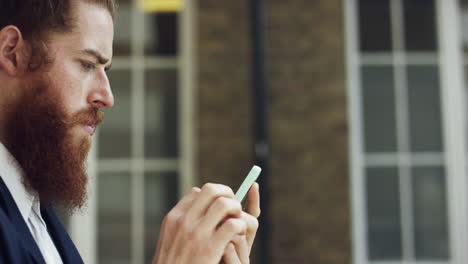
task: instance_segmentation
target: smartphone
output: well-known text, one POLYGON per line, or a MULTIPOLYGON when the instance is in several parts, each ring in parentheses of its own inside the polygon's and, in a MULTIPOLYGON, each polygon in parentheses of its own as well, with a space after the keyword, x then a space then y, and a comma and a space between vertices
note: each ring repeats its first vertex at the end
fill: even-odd
POLYGON ((239 188, 236 193, 235 196, 238 201, 241 202, 243 201, 246 195, 253 184, 256 181, 260 174, 262 169, 258 166, 254 165, 239 188))

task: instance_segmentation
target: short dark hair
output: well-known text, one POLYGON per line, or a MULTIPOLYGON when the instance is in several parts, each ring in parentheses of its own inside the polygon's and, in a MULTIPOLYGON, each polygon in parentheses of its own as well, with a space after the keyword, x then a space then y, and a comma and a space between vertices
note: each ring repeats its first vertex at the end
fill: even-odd
POLYGON ((31 47, 31 55, 29 67, 32 71, 40 67, 47 57, 47 52, 46 45, 49 34, 54 32, 59 33, 63 33, 70 32, 73 28, 73 21, 70 10, 74 1, 83 1, 101 6, 107 9, 114 20, 116 9, 116 5, 115 0, 0 0, 0 30, 9 25, 14 25, 20 30, 24 39, 30 43, 31 47))

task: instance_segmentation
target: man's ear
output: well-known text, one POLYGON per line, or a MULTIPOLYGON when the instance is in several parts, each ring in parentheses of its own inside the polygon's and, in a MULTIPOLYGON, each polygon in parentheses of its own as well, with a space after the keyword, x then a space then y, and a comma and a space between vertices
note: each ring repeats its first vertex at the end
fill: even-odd
POLYGON ((19 69, 19 62, 24 53, 22 50, 24 47, 24 40, 20 31, 16 26, 9 25, 0 30, 0 70, 5 71, 8 75, 13 76, 17 76, 19 69))

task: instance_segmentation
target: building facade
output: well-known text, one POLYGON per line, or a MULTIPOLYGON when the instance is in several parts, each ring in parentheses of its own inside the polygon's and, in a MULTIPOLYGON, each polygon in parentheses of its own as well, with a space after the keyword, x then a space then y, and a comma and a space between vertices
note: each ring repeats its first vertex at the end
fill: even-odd
MULTIPOLYGON (((468 2, 461 0, 297 0, 287 1, 265 0, 265 42, 268 88, 269 171, 264 188, 269 196, 263 217, 268 223, 268 240, 257 240, 252 263, 280 263, 362 264, 369 263, 434 263, 459 264, 468 262, 468 217, 466 167, 466 114, 465 83, 467 64, 465 52, 468 42, 468 2)), ((148 13, 139 9, 135 1, 121 0, 116 26, 113 67, 109 76, 116 100, 115 107, 106 112, 106 120, 99 131, 89 163, 91 181, 90 196, 87 210, 67 220, 69 229, 87 263, 148 263, 153 255, 159 226, 164 215, 190 187, 208 182, 224 183, 236 189, 255 160, 255 104, 252 72, 251 1, 187 0, 178 12, 148 13)))

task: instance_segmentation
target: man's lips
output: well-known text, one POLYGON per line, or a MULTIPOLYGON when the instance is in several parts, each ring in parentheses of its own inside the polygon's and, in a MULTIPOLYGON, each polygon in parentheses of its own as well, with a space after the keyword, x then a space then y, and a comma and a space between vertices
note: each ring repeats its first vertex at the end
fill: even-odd
POLYGON ((92 124, 85 124, 83 125, 86 132, 87 133, 91 136, 95 133, 95 126, 92 124))

